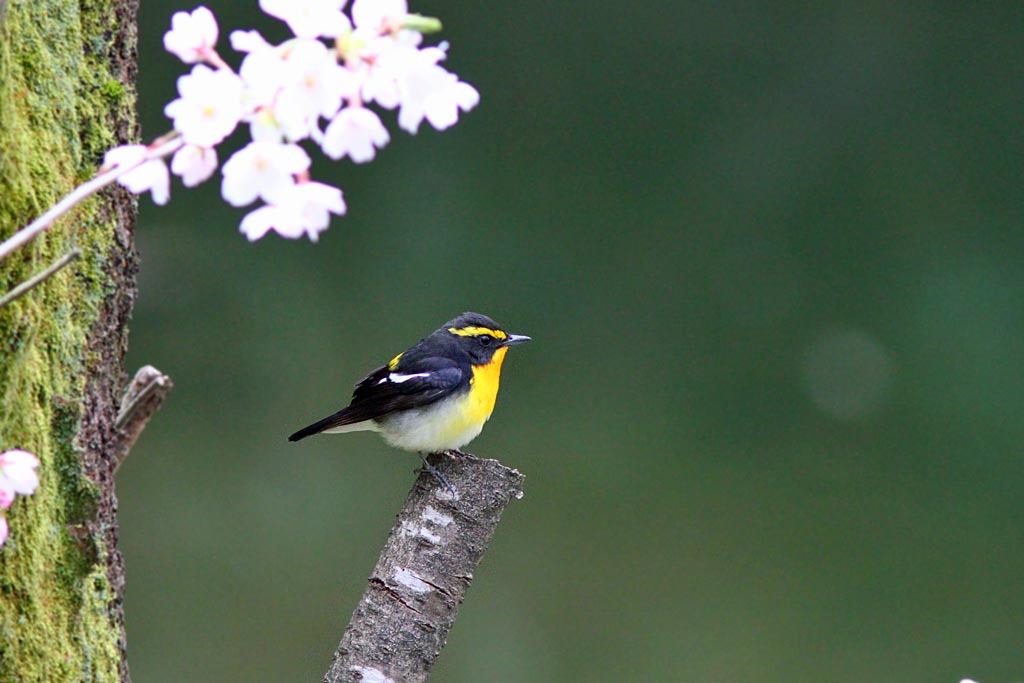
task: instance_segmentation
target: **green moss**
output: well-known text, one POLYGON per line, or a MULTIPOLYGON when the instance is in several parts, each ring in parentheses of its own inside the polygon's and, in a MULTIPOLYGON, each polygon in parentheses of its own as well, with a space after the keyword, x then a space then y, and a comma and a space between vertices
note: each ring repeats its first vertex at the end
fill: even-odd
POLYGON ((107 607, 114 596, 105 573, 101 567, 85 577, 84 583, 89 588, 82 593, 86 598, 81 607, 82 619, 79 623, 78 640, 82 645, 81 651, 83 655, 79 679, 85 681, 105 681, 118 679, 118 663, 120 655, 116 640, 93 637, 95 625, 103 624, 107 617, 107 607))
MULTIPOLYGON (((0 681, 118 681, 118 629, 110 611, 112 593, 105 572, 107 550, 83 531, 96 513, 98 492, 84 474, 75 439, 81 423, 88 337, 111 286, 105 270, 114 232, 98 200, 91 200, 21 251, 0 262, 0 281, 7 289, 76 246, 83 251, 83 258, 16 303, 0 310, 0 449, 22 446, 41 457, 41 484, 35 495, 17 501, 7 513, 12 533, 0 556, 0 681)), ((117 26, 110 0, 8 0, 0 38, 0 239, 8 237, 94 171, 105 150, 114 144, 113 121, 131 116, 135 95, 112 74, 107 57, 117 26)))
POLYGON ((116 80, 111 79, 106 81, 102 87, 102 93, 109 103, 114 105, 119 104, 123 97, 127 94, 126 89, 123 84, 116 80))

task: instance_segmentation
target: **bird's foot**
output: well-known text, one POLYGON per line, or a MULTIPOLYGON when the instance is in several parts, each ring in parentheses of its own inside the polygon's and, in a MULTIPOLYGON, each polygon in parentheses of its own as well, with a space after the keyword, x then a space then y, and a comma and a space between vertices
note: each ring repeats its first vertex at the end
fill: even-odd
POLYGON ((424 471, 431 475, 440 483, 448 489, 453 498, 457 497, 457 493, 454 487, 446 477, 432 465, 422 453, 418 453, 424 466, 418 471, 424 471))
POLYGON ((465 452, 459 449, 448 449, 442 452, 451 456, 455 456, 467 459, 474 460, 479 460, 479 458, 471 453, 465 452))

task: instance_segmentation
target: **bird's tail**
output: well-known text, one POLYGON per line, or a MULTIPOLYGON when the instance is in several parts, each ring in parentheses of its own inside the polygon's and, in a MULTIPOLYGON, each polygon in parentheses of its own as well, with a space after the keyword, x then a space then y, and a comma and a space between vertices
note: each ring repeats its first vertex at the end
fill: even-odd
POLYGON ((366 419, 353 422, 353 415, 346 409, 324 418, 293 433, 287 438, 291 443, 315 434, 324 432, 331 433, 339 433, 368 430, 377 431, 378 427, 374 421, 366 419))

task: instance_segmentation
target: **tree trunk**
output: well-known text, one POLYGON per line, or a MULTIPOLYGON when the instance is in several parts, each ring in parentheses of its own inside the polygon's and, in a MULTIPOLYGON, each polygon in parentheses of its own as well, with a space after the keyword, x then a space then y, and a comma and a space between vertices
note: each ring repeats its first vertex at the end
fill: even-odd
MULTIPOLYGON (((6 291, 76 247, 83 253, 77 261, 14 303, 0 309, 0 449, 25 448, 40 457, 40 486, 34 495, 18 499, 6 514, 12 533, 0 552, 0 681, 128 681, 122 609, 123 570, 118 547, 113 474, 118 444, 115 422, 125 380, 122 364, 126 343, 126 325, 134 300, 137 263, 131 236, 136 207, 131 197, 116 188, 89 200, 27 246, 0 262, 0 289, 6 291)), ((0 239, 8 237, 95 171, 106 149, 137 137, 134 86, 137 0, 8 0, 0 3, 0 239)))

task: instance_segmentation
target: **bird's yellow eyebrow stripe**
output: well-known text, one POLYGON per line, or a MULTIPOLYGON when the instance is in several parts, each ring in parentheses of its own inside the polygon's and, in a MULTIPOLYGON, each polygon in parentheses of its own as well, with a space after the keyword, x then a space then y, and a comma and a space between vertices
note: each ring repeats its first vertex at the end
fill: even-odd
POLYGON ((389 370, 394 371, 397 367, 401 358, 404 354, 404 352, 397 355, 389 362, 387 366, 389 370))
POLYGON ((489 328, 477 326, 468 326, 460 328, 448 328, 449 333, 459 336, 476 336, 485 334, 493 337, 497 339, 507 339, 507 334, 501 330, 494 330, 489 328))

